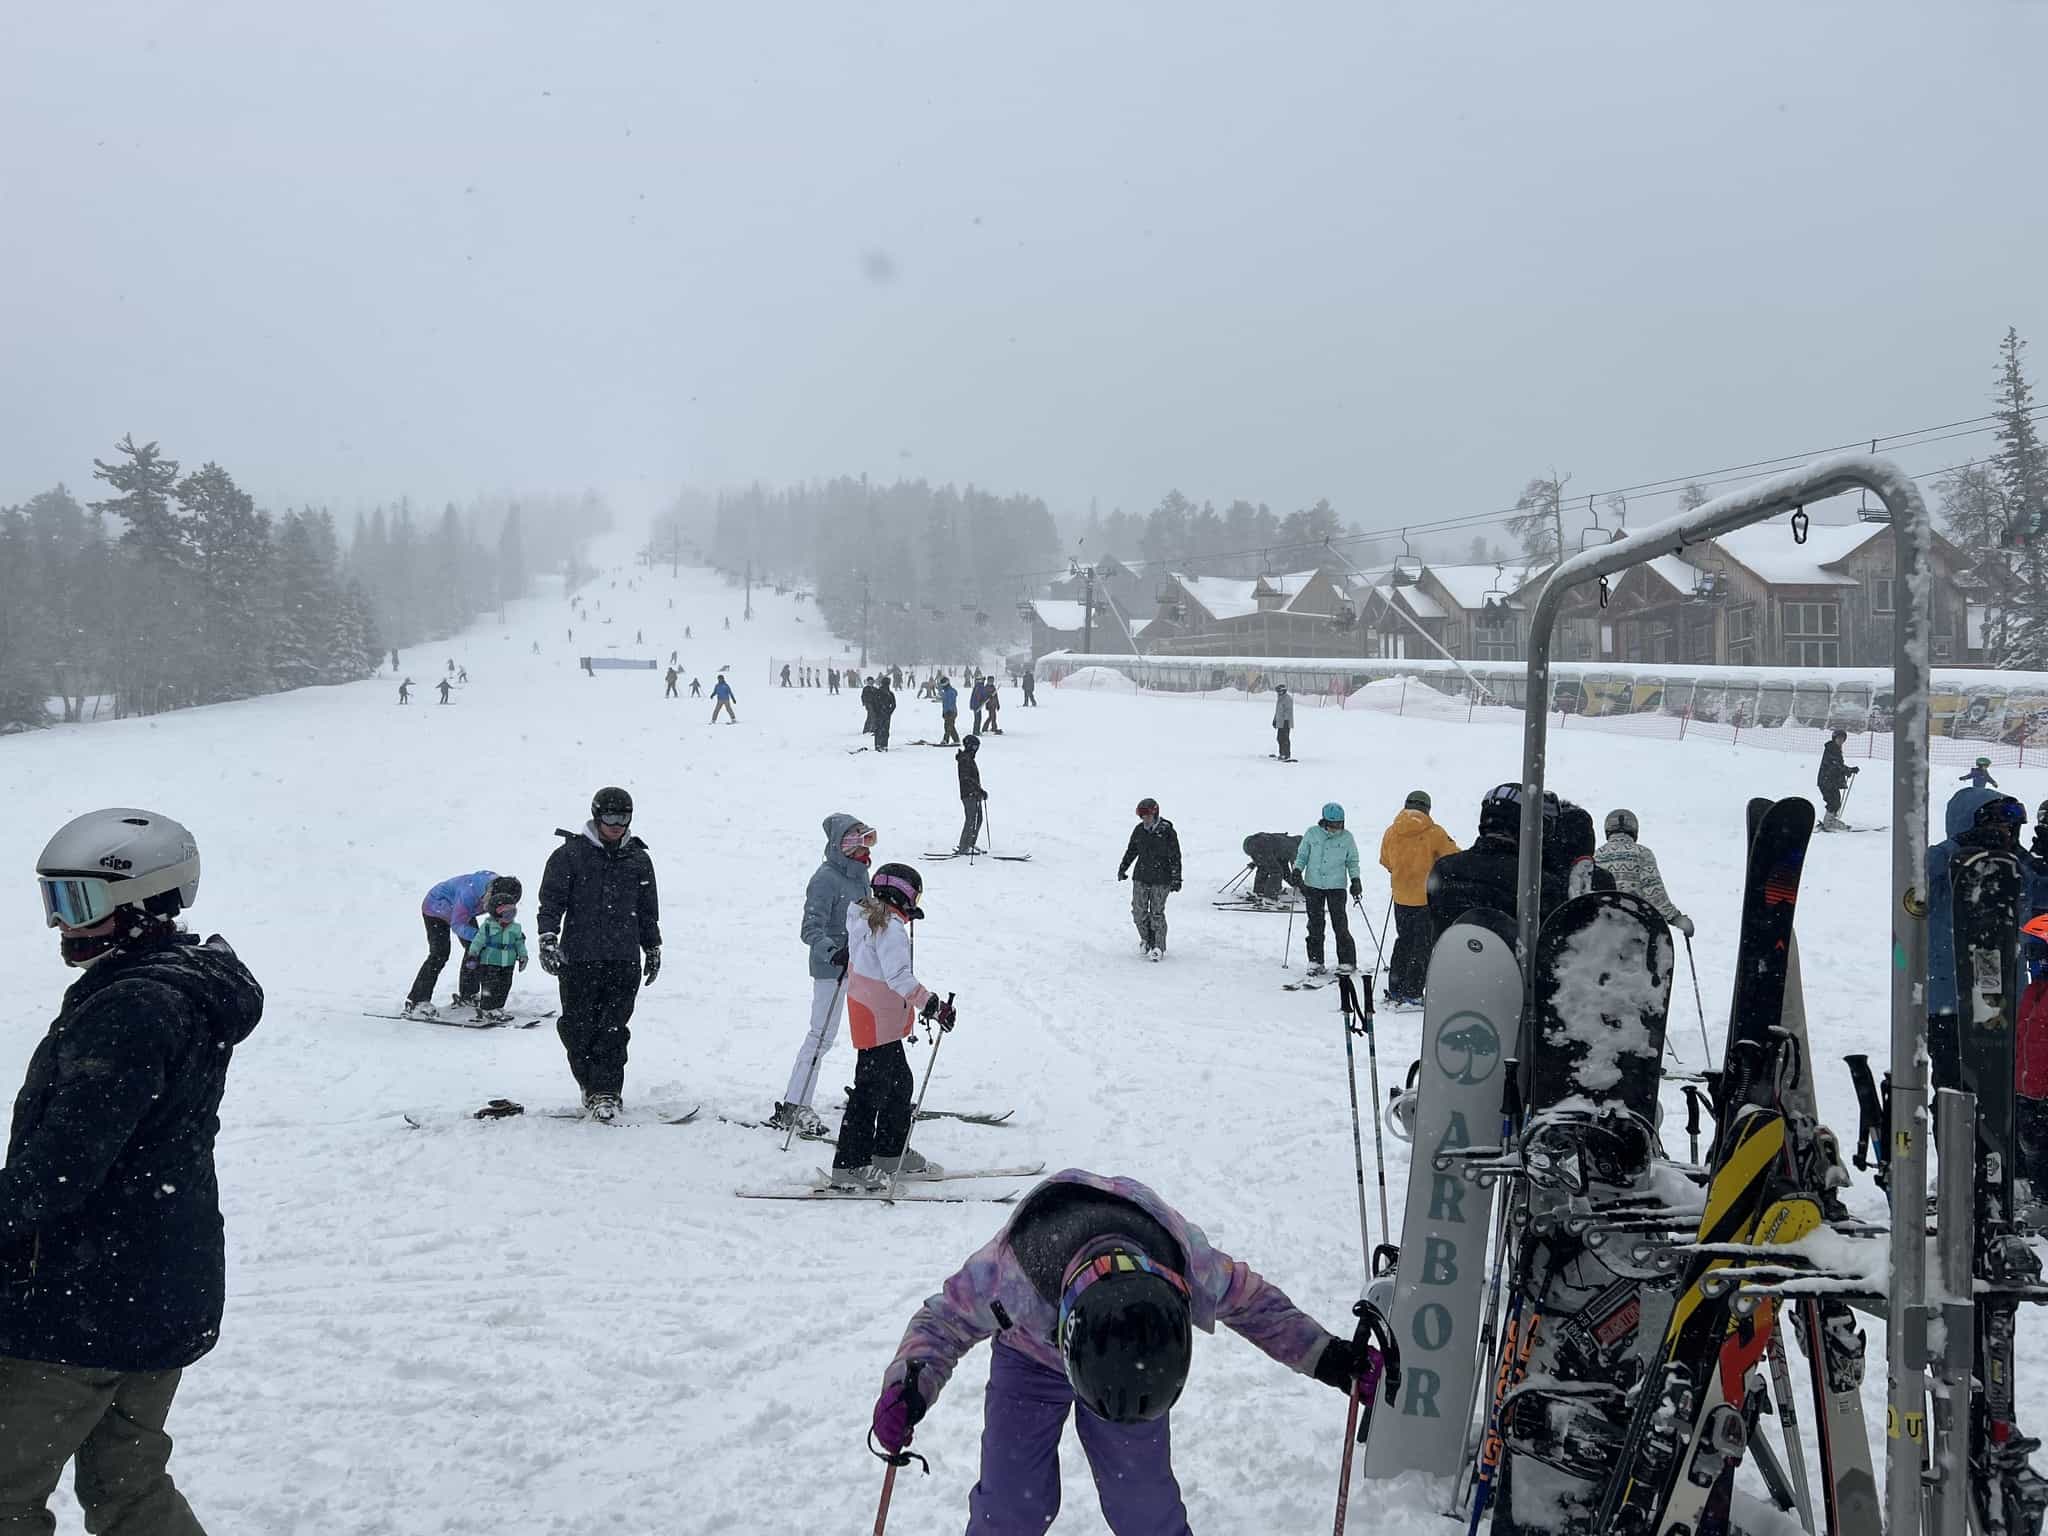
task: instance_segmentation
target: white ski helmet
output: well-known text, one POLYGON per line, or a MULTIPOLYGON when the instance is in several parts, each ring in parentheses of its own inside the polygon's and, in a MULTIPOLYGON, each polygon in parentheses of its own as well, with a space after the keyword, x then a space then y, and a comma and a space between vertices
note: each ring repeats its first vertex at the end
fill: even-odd
POLYGON ((1612 837, 1618 834, 1634 838, 1639 835, 1639 826, 1636 814, 1627 809, 1617 808, 1608 813, 1604 822, 1604 835, 1612 837))
POLYGON ((36 865, 48 926, 84 927, 96 924, 122 906, 132 906, 157 915, 172 916, 195 901, 200 879, 200 857, 196 842, 184 825, 157 813, 131 808, 113 807, 81 815, 62 827, 45 847, 36 865))

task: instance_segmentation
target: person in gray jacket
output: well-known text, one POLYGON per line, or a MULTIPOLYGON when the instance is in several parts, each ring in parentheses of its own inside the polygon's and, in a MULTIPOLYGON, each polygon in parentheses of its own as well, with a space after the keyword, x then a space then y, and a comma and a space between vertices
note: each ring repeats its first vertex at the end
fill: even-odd
POLYGON ((1293 697, 1284 682, 1275 685, 1275 707, 1272 723, 1277 732, 1278 756, 1282 761, 1291 761, 1291 734, 1294 722, 1294 704, 1293 697))
POLYGON ((847 959, 847 914, 849 906, 869 896, 871 850, 877 839, 876 830, 848 813, 834 813, 823 820, 826 841, 823 859, 807 887, 799 933, 809 950, 808 964, 813 990, 808 1032, 794 1062, 783 1100, 777 1102, 769 1124, 811 1139, 829 1135, 830 1127, 813 1111, 812 1100, 823 1059, 836 1039, 844 1000, 847 959))
POLYGON ((1690 939, 1695 931, 1693 921, 1677 908, 1666 890, 1655 854, 1639 843, 1639 825, 1636 815, 1626 808, 1609 811, 1604 823, 1606 839, 1593 855, 1595 865, 1611 874, 1618 890, 1639 896, 1650 903, 1671 925, 1690 939))

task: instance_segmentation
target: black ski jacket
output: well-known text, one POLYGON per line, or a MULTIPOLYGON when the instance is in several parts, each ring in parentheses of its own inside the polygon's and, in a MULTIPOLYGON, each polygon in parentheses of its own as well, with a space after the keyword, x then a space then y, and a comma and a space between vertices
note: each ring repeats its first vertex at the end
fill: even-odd
POLYGON ((963 749, 955 753, 960 795, 963 801, 986 799, 986 793, 982 787, 976 754, 963 749))
POLYGON ((205 1355, 217 1341, 224 1303, 224 1236, 214 1161, 217 1114, 234 1048, 256 1028, 263 1010, 263 991, 223 939, 177 934, 144 948, 116 951, 97 962, 67 990, 57 1017, 32 1055, 15 1107, 4 1169, 0 1169, 0 1355, 104 1371, 133 1372, 179 1370, 205 1355))
POLYGON ((885 720, 892 717, 897 704, 897 699, 893 689, 878 686, 873 704, 875 715, 878 720, 885 720))
POLYGON ((1850 770, 1845 762, 1841 745, 1831 739, 1825 746, 1817 776, 1817 787, 1823 791, 1838 790, 1846 786, 1851 776, 1850 770))
MULTIPOLYGON (((1513 917, 1518 910, 1518 836, 1507 833, 1482 833, 1471 848, 1439 858, 1428 874, 1427 903, 1438 933, 1474 908, 1489 908, 1513 917)), ((1565 876, 1547 861, 1541 875, 1543 916, 1547 915, 1566 899, 1565 876)))
POLYGON ((1176 831, 1170 820, 1160 817, 1153 830, 1148 831, 1142 821, 1134 827, 1118 869, 1119 877, 1130 870, 1139 884, 1177 886, 1182 881, 1182 860, 1176 831))
POLYGON ((539 934, 558 934, 565 965, 593 972, 638 971, 643 951, 660 947, 656 877, 646 843, 631 833, 609 849, 600 843, 593 823, 578 832, 555 829, 563 844, 547 860, 541 883, 536 922, 539 934))

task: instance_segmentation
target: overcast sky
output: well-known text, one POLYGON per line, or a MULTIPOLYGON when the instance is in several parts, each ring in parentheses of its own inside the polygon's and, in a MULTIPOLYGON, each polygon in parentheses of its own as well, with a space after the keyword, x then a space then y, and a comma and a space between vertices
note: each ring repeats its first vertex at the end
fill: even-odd
MULTIPOLYGON (((689 482, 903 472, 1042 494, 1057 512, 1148 508, 1167 489, 1295 507, 1322 495, 1367 528, 1495 508, 1553 463, 1587 491, 1971 415, 1988 408, 1998 337, 2017 324, 2048 370, 2048 179, 2040 113, 2048 4, 2027 0, 1918 4, 1113 4, 538 4, 467 0, 325 5, 71 1, 7 7, 0 25, 0 503, 88 474, 124 430, 193 463, 216 458, 268 501, 462 497, 481 488, 602 488, 632 506, 689 482)), ((1969 438, 1915 452, 1916 469, 1985 451, 1969 438)))

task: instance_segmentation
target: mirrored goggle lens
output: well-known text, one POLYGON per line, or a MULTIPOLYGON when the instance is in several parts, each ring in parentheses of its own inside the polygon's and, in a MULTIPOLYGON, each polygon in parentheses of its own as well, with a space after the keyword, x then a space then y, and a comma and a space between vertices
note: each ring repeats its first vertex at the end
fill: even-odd
POLYGON ((604 813, 597 818, 601 824, 614 827, 628 827, 632 819, 630 813, 604 813))
POLYGON ((112 913, 115 905, 109 882, 95 878, 45 878, 39 880, 46 917, 46 926, 82 927, 98 923, 112 913))

